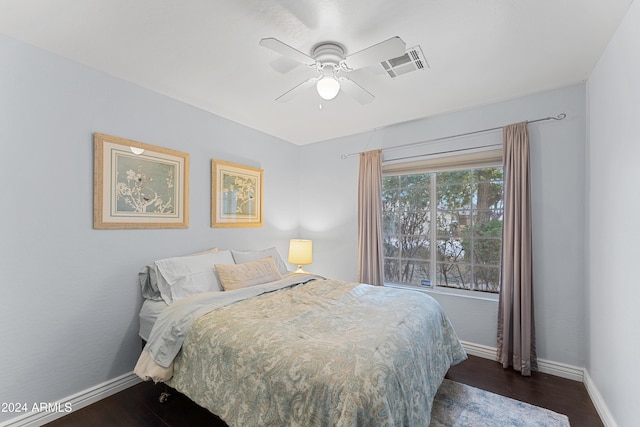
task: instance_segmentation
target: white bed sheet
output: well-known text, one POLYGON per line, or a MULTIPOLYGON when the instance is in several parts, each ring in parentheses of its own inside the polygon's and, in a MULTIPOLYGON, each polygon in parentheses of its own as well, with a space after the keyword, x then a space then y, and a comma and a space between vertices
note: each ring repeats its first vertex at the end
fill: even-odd
POLYGON ((145 299, 140 310, 139 315, 140 326, 139 327, 139 335, 143 340, 148 341, 152 328, 161 312, 169 306, 162 300, 159 301, 155 300, 145 299))

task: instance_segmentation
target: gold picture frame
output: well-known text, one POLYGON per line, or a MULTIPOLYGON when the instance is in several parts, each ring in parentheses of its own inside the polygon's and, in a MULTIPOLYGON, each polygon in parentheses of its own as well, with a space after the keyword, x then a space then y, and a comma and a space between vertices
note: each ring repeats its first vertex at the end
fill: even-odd
POLYGON ((263 170, 261 169, 214 159, 212 163, 211 200, 211 227, 263 227, 263 170))
POLYGON ((94 133, 94 229, 141 229, 164 228, 189 228, 189 154, 175 150, 100 133, 94 133))

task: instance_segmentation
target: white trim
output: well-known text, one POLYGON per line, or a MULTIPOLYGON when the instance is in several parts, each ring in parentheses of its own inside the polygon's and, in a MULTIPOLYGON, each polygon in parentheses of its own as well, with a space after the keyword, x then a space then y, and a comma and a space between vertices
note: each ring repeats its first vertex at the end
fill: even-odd
POLYGON ((462 340, 461 343, 468 354, 479 357, 491 360, 497 360, 497 349, 493 347, 467 342, 462 340))
POLYGON ((584 382, 584 369, 570 365, 543 359, 538 359, 538 368, 539 372, 545 373, 581 382, 584 382))
MULTIPOLYGON (((78 410, 107 397, 141 382, 141 379, 132 372, 131 372, 92 387, 56 402, 58 408, 64 409, 70 405, 72 411, 78 410)), ((67 415, 66 411, 47 412, 40 412, 34 411, 8 420, 0 423, 0 427, 37 427, 67 415)))
MULTIPOLYGON (((552 375, 577 381, 584 382, 584 369, 570 365, 543 359, 538 359, 538 368, 539 372, 546 373, 552 375)), ((462 341, 461 342, 468 354, 492 360, 497 360, 497 349, 493 347, 462 341)))
POLYGON ((617 424, 609 410, 607 405, 589 374, 588 370, 584 369, 584 383, 590 397, 605 427, 617 427, 617 424))

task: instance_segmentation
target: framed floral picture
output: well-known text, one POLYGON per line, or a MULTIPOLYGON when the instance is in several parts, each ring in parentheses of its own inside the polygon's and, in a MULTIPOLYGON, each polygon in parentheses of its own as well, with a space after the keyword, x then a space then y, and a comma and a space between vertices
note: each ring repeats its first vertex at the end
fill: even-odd
POLYGON ((189 154, 174 150, 99 133, 94 133, 94 229, 178 228, 189 228, 189 154))
POLYGON ((224 161, 213 159, 212 166, 211 227, 258 227, 263 226, 263 170, 224 161))

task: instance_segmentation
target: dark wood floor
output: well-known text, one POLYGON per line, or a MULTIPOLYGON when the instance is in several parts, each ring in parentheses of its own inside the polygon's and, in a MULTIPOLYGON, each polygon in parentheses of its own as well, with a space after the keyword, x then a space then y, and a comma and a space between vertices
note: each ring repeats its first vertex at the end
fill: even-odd
MULTIPOLYGON (((589 427, 603 425, 582 383, 541 373, 535 373, 530 377, 523 377, 518 373, 509 369, 505 370, 496 362, 472 356, 468 360, 451 368, 447 375, 449 379, 549 409, 567 415, 572 426, 589 427)), ((194 403, 184 396, 174 392, 167 403, 159 403, 158 397, 164 386, 156 386, 149 382, 136 385, 48 424, 47 427, 124 426, 128 427, 157 426, 187 427, 202 426, 220 427, 227 426, 219 418, 194 403)))
POLYGON ((577 427, 598 427, 603 425, 583 383, 559 377, 538 372, 533 372, 531 377, 524 377, 512 369, 505 369, 497 362, 472 356, 468 360, 451 368, 446 377, 452 380, 551 410, 568 416, 571 425, 577 427))

